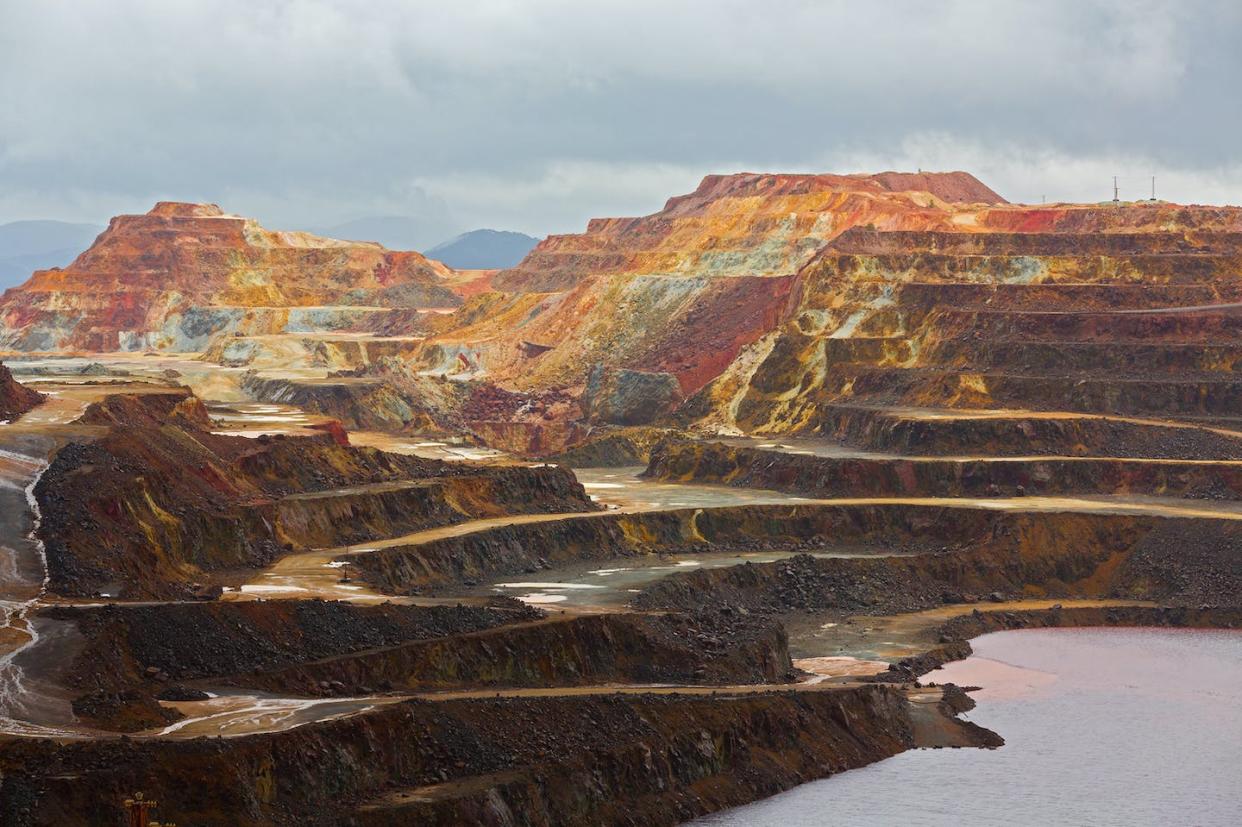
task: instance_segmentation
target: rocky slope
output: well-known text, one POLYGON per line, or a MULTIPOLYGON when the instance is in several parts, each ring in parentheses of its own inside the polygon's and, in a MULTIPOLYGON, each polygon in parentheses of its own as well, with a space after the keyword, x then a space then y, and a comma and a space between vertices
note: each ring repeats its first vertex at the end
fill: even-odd
POLYGON ((1153 204, 1047 209, 997 207, 969 215, 970 223, 948 232, 934 229, 884 232, 855 227, 834 240, 800 271, 783 322, 683 409, 686 418, 745 431, 836 431, 843 413, 866 407, 1016 408, 1165 417, 1221 416, 1233 409, 1237 388, 1230 375, 1237 353, 1232 344, 1242 288, 1242 210, 1153 204))
MULTIPOLYGON (((425 359, 447 373, 483 376, 513 389, 583 385, 593 365, 668 376, 674 391, 665 404, 676 404, 721 373, 736 356, 778 324, 790 299, 794 274, 828 241, 858 223, 887 227, 950 227, 953 216, 968 203, 1000 204, 1001 198, 966 173, 906 175, 747 175, 707 176, 695 193, 671 199, 663 211, 643 218, 593 220, 582 235, 548 237, 517 267, 496 275, 491 288, 509 294, 507 298, 481 297, 432 332, 425 359)), ((663 412, 657 406, 648 419, 663 412)))
POLYGON ((1115 494, 1231 500, 1242 499, 1242 463, 1217 460, 1149 461, 1136 458, 1096 457, 990 457, 973 459, 960 457, 820 456, 707 442, 665 442, 655 447, 646 476, 667 481, 720 483, 749 488, 775 489, 818 498, 934 495, 956 497, 1088 495, 1115 494))
MULTIPOLYGON (((680 423, 714 429, 782 432, 835 430, 843 405, 1048 407, 1092 413, 1225 414, 1238 399, 1226 375, 1239 353, 1230 344, 1238 311, 1224 307, 1242 298, 1242 209, 1153 204, 1010 206, 968 174, 864 176, 735 175, 706 178, 696 193, 671 199, 663 211, 644 218, 593 220, 584 234, 545 239, 518 267, 498 274, 458 312, 427 322, 406 363, 416 372, 532 395, 560 390, 579 402, 547 417, 591 427, 680 423)), ((481 419, 466 405, 464 419, 481 419)))
POLYGON ((1242 211, 1235 208, 1142 204, 1012 206, 968 174, 789 175, 747 174, 710 177, 651 217, 593 220, 583 234, 547 238, 517 267, 492 276, 456 275, 416 254, 271 231, 207 206, 162 204, 146 216, 122 216, 71 268, 39 274, 0 305, 0 348, 194 349, 225 365, 280 369, 246 388, 259 399, 304 398, 359 426, 463 433, 521 454, 557 453, 588 437, 592 428, 675 423, 719 430, 834 433, 866 406, 1038 407, 1089 413, 1226 417, 1242 393, 1227 375, 1240 353, 1229 343, 1237 328, 1242 211), (297 375, 299 367, 347 371, 347 376, 297 375), (466 303, 451 314, 422 314, 419 307, 452 305, 466 303), (460 386, 435 391, 428 377, 460 386))
POLYGON ((340 545, 476 517, 522 512, 589 510, 593 507, 571 473, 554 467, 480 467, 388 454, 374 449, 350 447, 339 434, 251 439, 213 434, 203 403, 185 391, 162 394, 115 395, 88 408, 81 421, 102 429, 95 441, 71 443, 59 450, 34 491, 43 515, 39 533, 46 545, 50 589, 61 594, 88 595, 101 592, 128 597, 203 595, 225 572, 264 566, 295 547, 340 545))
POLYGON ((1242 582, 1242 527, 1236 519, 1206 520, 1099 514, 975 512, 963 509, 952 514, 896 504, 829 508, 790 515, 820 522, 815 534, 830 534, 840 541, 857 536, 890 546, 905 533, 911 554, 851 559, 814 557, 806 553, 786 560, 677 574, 644 589, 632 603, 646 609, 692 606, 705 602, 773 613, 825 611, 843 617, 855 613, 882 615, 923 610, 943 604, 978 601, 983 594, 1004 597, 1108 598, 1158 601, 1166 605, 1237 607, 1242 582))
MULTIPOLYGON (((543 437, 524 441, 488 420, 489 412, 467 403, 459 409, 470 430, 489 443, 529 453, 558 452, 599 425, 642 425, 664 420, 782 324, 795 297, 796 274, 827 242, 853 226, 952 229, 956 218, 1005 202, 967 173, 886 175, 758 175, 708 176, 694 194, 671 199, 663 211, 643 218, 592 220, 585 234, 547 238, 519 266, 492 277, 489 291, 472 295, 456 313, 420 322, 418 331, 427 337, 405 359, 412 371, 535 398, 544 393, 563 392, 577 403, 542 415, 543 437)), ((367 366, 363 372, 386 380, 402 400, 397 405, 360 400, 353 407, 415 407, 421 393, 384 366, 367 366)), ((410 332, 411 321, 395 318, 382 329, 391 336, 410 332)), ((345 395, 361 397, 370 391, 354 386, 345 395)), ((269 387, 261 398, 275 398, 269 387)))
MULTIPOLYGON (((169 791, 163 811, 181 823, 260 825, 535 823, 554 825, 674 825, 699 815, 754 800, 803 782, 874 762, 916 746, 915 709, 898 689, 871 685, 810 692, 706 696, 666 694, 416 701, 382 707, 368 713, 271 734, 191 741, 107 740, 62 744, 47 740, 11 741, 0 754, 0 817, 16 827, 59 824, 111 825, 116 802, 139 788, 169 791)), ((957 744, 997 743, 995 736, 960 726, 957 744)))
POLYGON ((7 367, 0 363, 0 422, 11 420, 30 410, 45 399, 44 395, 17 382, 7 367))
POLYGON ((194 688, 244 687, 283 695, 338 696, 449 688, 593 685, 607 683, 719 684, 783 683, 794 677, 783 630, 773 621, 707 612, 550 617, 513 599, 495 598, 482 605, 420 607, 387 603, 374 606, 307 600, 74 608, 53 608, 40 614, 45 630, 57 629, 73 657, 44 677, 85 695, 152 697, 193 694, 194 688))
POLYGON ((368 329, 390 308, 455 306, 461 300, 445 284, 449 269, 414 252, 393 252, 373 243, 336 241, 303 233, 267 231, 252 220, 227 214, 214 205, 161 202, 145 215, 117 216, 89 249, 66 268, 36 272, 27 283, 6 293, 0 307, 0 349, 105 351, 151 349, 201 352, 216 334, 236 332, 265 333, 305 330, 368 329))
POLYGON ((964 171, 949 173, 830 175, 761 174, 707 175, 693 193, 670 198, 662 211, 642 218, 592 219, 584 234, 552 236, 540 243, 520 265, 497 276, 493 285, 500 290, 546 292, 565 290, 589 276, 627 273, 716 276, 791 275, 828 240, 855 224, 892 226, 948 223, 944 206, 951 204, 1002 204, 1005 200, 964 171))

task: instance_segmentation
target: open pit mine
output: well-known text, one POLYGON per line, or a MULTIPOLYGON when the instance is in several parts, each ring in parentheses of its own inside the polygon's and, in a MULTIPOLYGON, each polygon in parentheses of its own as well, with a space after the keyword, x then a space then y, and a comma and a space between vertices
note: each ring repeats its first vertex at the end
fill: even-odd
POLYGON ((1164 203, 1012 205, 967 173, 711 176, 652 216, 592 220, 583 234, 548 237, 510 271, 456 271, 416 253, 269 229, 212 205, 159 203, 146 215, 120 216, 67 268, 38 272, 0 300, 0 824, 115 825, 140 792, 176 825, 676 825, 923 748, 1018 751, 970 695, 936 671, 971 656, 971 639, 1004 630, 1097 626, 1242 630, 1242 234, 1242 209, 1164 203))

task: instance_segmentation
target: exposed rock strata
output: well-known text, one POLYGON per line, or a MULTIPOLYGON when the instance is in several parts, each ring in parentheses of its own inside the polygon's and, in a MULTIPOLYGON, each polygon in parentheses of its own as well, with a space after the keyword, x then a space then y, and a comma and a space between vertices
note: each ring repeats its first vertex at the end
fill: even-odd
POLYGON ((499 527, 407 546, 397 545, 349 558, 362 575, 380 589, 395 593, 418 592, 495 576, 532 571, 558 563, 704 551, 788 549, 792 551, 839 550, 878 555, 862 559, 799 558, 795 563, 751 564, 671 576, 644 591, 635 602, 649 608, 733 604, 732 590, 738 590, 738 605, 754 608, 837 608, 844 611, 891 605, 889 611, 904 611, 938 604, 946 595, 995 591, 1066 596, 1074 594, 1199 602, 1225 599, 1242 585, 1242 525, 1238 521, 1071 512, 1024 512, 892 503, 832 505, 762 505, 596 516, 499 527))
POLYGON ((669 414, 681 400, 681 391, 676 379, 670 374, 635 370, 613 369, 598 365, 589 373, 582 399, 583 413, 589 422, 627 426, 648 425, 669 414))
POLYGON ((1021 494, 1032 495, 1103 494, 1152 495, 1227 500, 1242 499, 1242 463, 1178 461, 1149 462, 1109 458, 983 458, 975 460, 949 458, 827 457, 710 443, 663 443, 653 453, 646 475, 666 481, 721 483, 750 488, 775 489, 817 498, 887 496, 977 497, 1021 494))
POLYGON ((60 633, 73 657, 51 678, 76 693, 149 699, 166 696, 168 689, 242 687, 286 695, 327 696, 450 688, 568 686, 613 683, 686 684, 784 683, 794 677, 784 632, 774 621, 722 613, 593 615, 581 617, 548 617, 513 600, 496 599, 487 607, 358 606, 318 601, 279 601, 45 610, 44 621, 73 624, 73 631, 60 633))
POLYGON ((632 427, 628 428, 608 428, 592 429, 580 443, 560 453, 547 457, 548 461, 576 468, 647 466, 654 448, 666 440, 689 439, 690 435, 686 432, 660 428, 632 427))
POLYGON ((137 789, 176 791, 162 812, 185 823, 228 821, 232 824, 461 824, 524 812, 541 823, 567 825, 669 825, 896 754, 915 745, 909 706, 900 692, 879 685, 828 691, 711 697, 656 695, 409 702, 344 719, 266 735, 178 742, 132 740, 58 744, 46 741, 9 742, 0 758, 0 815, 16 827, 72 823, 110 825, 116 802, 137 789))
POLYGON ((151 348, 185 351, 203 351, 214 336, 235 331, 274 333, 313 329, 365 329, 376 307, 452 307, 461 300, 446 284, 449 269, 414 252, 394 252, 372 243, 335 241, 304 233, 267 231, 251 220, 227 214, 214 205, 161 202, 145 215, 117 216, 99 238, 67 268, 36 272, 26 284, 8 291, 0 304, 0 347, 24 350, 88 350, 105 352, 151 348))
POLYGON ((0 362, 0 422, 11 420, 21 415, 35 407, 45 399, 43 394, 26 387, 15 380, 7 367, 0 362))
POLYGON ((566 289, 590 274, 631 272, 678 274, 698 272, 727 276, 756 274, 783 275, 794 272, 810 253, 844 229, 855 224, 901 221, 907 213, 927 222, 941 218, 937 203, 1002 204, 1004 200, 968 173, 852 175, 735 174, 706 176, 694 193, 670 198, 661 212, 642 218, 593 219, 583 234, 545 238, 517 267, 502 273, 492 282, 499 289, 544 292, 566 289))
POLYGON ((511 601, 498 601, 494 606, 420 607, 391 605, 363 606, 321 601, 263 601, 85 608, 59 607, 46 610, 40 617, 74 625, 77 642, 71 647, 72 659, 64 665, 63 680, 74 689, 118 690, 140 686, 157 693, 168 684, 269 673, 302 663, 483 630, 540 619, 542 613, 511 601))
POLYGON ((930 416, 864 405, 835 405, 825 408, 819 433, 866 450, 918 456, 939 455, 976 456, 1037 456, 1041 455, 1189 459, 1242 459, 1242 433, 1232 433, 1184 423, 1129 420, 1105 416, 1075 416, 1045 417, 1016 411, 1006 415, 964 412, 957 417, 946 411, 930 416))
POLYGON ((1080 206, 1054 208, 1018 233, 983 225, 1022 213, 1037 217, 1031 208, 991 208, 958 227, 876 230, 855 226, 829 242, 800 271, 782 322, 683 409, 682 418, 754 431, 822 431, 832 426, 834 407, 842 404, 966 408, 1013 408, 1174 417, 1226 416, 1236 408, 1238 389, 1232 379, 1240 288, 1235 276, 1242 261, 1242 211, 1188 207, 1178 214, 1155 205, 1118 207, 1112 212, 1080 206), (1162 226, 1151 221, 1162 214, 1170 222, 1162 226))
POLYGON ((126 596, 185 596, 218 573, 266 565, 296 545, 339 545, 482 516, 539 511, 589 510, 594 507, 569 472, 551 467, 473 467, 343 446, 333 435, 250 439, 218 435, 204 429, 202 404, 186 394, 129 397, 109 400, 86 411, 85 422, 118 422, 92 443, 71 443, 59 451, 34 491, 44 515, 39 532, 47 547, 50 589, 65 594, 122 593, 126 596))
POLYGON ((482 443, 519 456, 539 456, 559 452, 583 440, 590 429, 577 421, 581 414, 576 398, 560 389, 529 393, 505 390, 489 383, 450 380, 442 375, 426 375, 388 358, 366 371, 341 373, 326 379, 305 381, 249 374, 242 379, 242 388, 255 400, 292 405, 337 419, 350 429, 427 434, 467 435, 482 443))
POLYGON ((777 613, 806 610, 877 614, 915 611, 986 594, 1050 597, 1103 597, 1155 600, 1174 605, 1235 605, 1242 590, 1242 528, 1236 521, 1159 518, 1063 513, 1031 514, 978 514, 965 509, 942 512, 942 519, 953 526, 930 526, 938 538, 954 543, 940 551, 906 556, 845 559, 800 555, 787 560, 676 574, 644 589, 632 603, 641 608, 672 608, 709 603, 777 613))

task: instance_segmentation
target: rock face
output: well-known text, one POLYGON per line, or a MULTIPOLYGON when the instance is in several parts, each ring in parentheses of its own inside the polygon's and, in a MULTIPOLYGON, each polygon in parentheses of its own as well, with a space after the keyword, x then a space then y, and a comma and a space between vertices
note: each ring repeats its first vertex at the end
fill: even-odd
POLYGON ((995 207, 959 216, 970 220, 954 230, 882 231, 854 227, 834 240, 799 272, 783 322, 754 345, 683 411, 687 418, 749 431, 840 431, 862 408, 899 407, 1001 408, 1180 417, 1226 416, 1237 407, 1241 386, 1233 380, 1233 366, 1242 355, 1233 343, 1242 320, 1237 304, 1242 294, 1242 209, 1143 204, 1106 207, 1075 206, 1046 209, 995 207))
POLYGON ((15 380, 7 367, 0 363, 0 421, 6 421, 17 417, 33 408, 45 399, 44 395, 22 385, 15 380))
POLYGON ((694 193, 669 199, 663 211, 643 218, 593 219, 584 234, 552 236, 540 243, 518 267, 502 272, 493 282, 496 289, 544 292, 567 289, 586 277, 620 273, 716 276, 790 275, 829 240, 854 224, 916 226, 947 221, 946 203, 1004 204, 1004 199, 965 172, 904 174, 891 172, 875 175, 805 175, 748 173, 706 176, 694 193))
POLYGON ((581 387, 594 363, 627 370, 667 373, 676 378, 683 395, 695 394, 784 319, 798 270, 835 236, 858 224, 889 228, 951 228, 955 214, 1005 202, 969 174, 782 175, 746 174, 707 177, 693 194, 670 199, 663 211, 643 218, 593 219, 584 234, 553 236, 540 243, 518 267, 498 273, 490 285, 507 296, 479 296, 430 332, 424 365, 454 376, 484 378, 519 391, 561 386, 581 387))
POLYGON ((61 744, 49 739, 16 739, 0 757, 0 813, 14 826, 113 823, 111 816, 124 789, 179 791, 175 804, 178 822, 244 825, 444 825, 521 823, 514 814, 529 814, 529 823, 578 826, 638 824, 671 827, 700 815, 760 798, 803 782, 881 760, 916 745, 911 707, 897 689, 871 684, 834 691, 727 696, 718 700, 694 696, 665 695, 417 701, 381 707, 364 714, 252 737, 179 741, 109 739, 61 744))
POLYGON ((81 422, 107 427, 93 442, 71 442, 58 452, 34 489, 43 517, 39 530, 46 547, 50 591, 72 595, 109 594, 168 597, 203 596, 218 571, 260 568, 296 547, 331 547, 480 517, 536 511, 586 511, 594 508, 570 472, 554 467, 507 466, 482 468, 350 447, 336 435, 250 439, 213 433, 203 404, 185 391, 160 394, 114 395, 88 408, 81 422))
POLYGON ((598 364, 589 374, 583 398, 583 410, 588 421, 616 425, 647 425, 671 411, 680 400, 680 386, 671 374, 621 369, 611 369, 598 364))
POLYGON ((6 293, 0 308, 0 348, 20 350, 65 350, 110 351, 148 349, 202 351, 214 335, 240 330, 265 333, 320 329, 363 329, 387 308, 455 306, 461 300, 443 284, 449 269, 414 252, 394 252, 372 243, 335 241, 304 233, 267 231, 252 220, 227 214, 214 205, 161 202, 145 215, 116 216, 94 244, 67 268, 39 271, 25 284, 6 293))
POLYGON ((226 684, 272 692, 324 696, 391 691, 477 686, 499 687, 581 685, 615 682, 706 684, 782 683, 795 677, 782 627, 768 619, 732 618, 711 613, 651 615, 618 614, 577 617, 550 616, 511 599, 496 598, 485 606, 361 606, 337 602, 286 600, 50 610, 43 617, 73 624, 82 642, 71 662, 64 665, 58 680, 75 693, 161 695, 170 685, 188 689, 226 684))
POLYGON ((898 505, 882 506, 797 507, 785 520, 817 522, 816 533, 894 547, 896 540, 919 553, 885 557, 829 558, 804 554, 773 562, 676 573, 642 590, 631 605, 649 610, 704 605, 728 605, 753 611, 781 613, 815 611, 877 615, 919 611, 949 602, 977 602, 979 595, 1146 600, 1181 606, 1235 606, 1242 575, 1239 564, 1242 534, 1236 520, 1167 519, 1103 514, 1033 513, 1007 514, 943 510, 898 505))
POLYGON ((938 496, 973 497, 1028 495, 1085 495, 1116 491, 1137 495, 1223 500, 1242 500, 1242 464, 1201 461, 1138 462, 1106 456, 1065 458, 926 458, 858 456, 848 457, 822 457, 706 442, 665 442, 652 449, 647 476, 672 481, 727 484, 748 488, 776 489, 811 497, 916 496, 934 491, 938 496))
POLYGON ((1237 403, 1223 372, 1231 369, 1238 352, 1229 345, 1237 309, 1209 307, 1242 298, 1242 209, 1151 204, 1012 206, 967 174, 867 176, 759 175, 711 176, 692 194, 671 199, 663 211, 643 218, 594 220, 581 235, 549 237, 518 266, 493 278, 494 293, 475 297, 458 313, 436 321, 414 359, 422 369, 527 393, 560 386, 582 394, 588 414, 595 415, 599 381, 591 381, 592 369, 668 374, 686 398, 676 422, 743 431, 822 431, 838 426, 843 405, 874 400, 890 404, 1019 407, 1039 405, 1100 412, 1119 399, 1119 411, 1163 413, 1195 412, 1219 415, 1237 403), (1192 384, 1170 373, 1183 370, 1212 382, 1192 384), (1188 306, 1189 312, 1129 313, 1188 306), (1118 379, 1157 379, 1153 387, 1118 379))

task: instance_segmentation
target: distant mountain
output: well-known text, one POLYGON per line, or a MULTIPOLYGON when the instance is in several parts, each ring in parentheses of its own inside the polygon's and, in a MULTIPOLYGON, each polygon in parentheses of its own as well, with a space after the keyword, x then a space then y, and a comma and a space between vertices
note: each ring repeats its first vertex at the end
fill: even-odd
POLYGON ((377 242, 389 249, 398 251, 421 250, 459 228, 453 226, 438 216, 427 215, 423 216, 384 216, 366 217, 332 226, 311 228, 312 232, 325 237, 344 240, 377 242))
POLYGON ((519 232, 479 229, 465 233, 425 251, 425 255, 456 269, 503 269, 516 266, 538 242, 536 238, 519 232))
POLYGON ((34 271, 67 265, 79 254, 89 247, 96 237, 104 228, 99 226, 47 220, 26 220, 0 225, 0 291, 28 280, 34 271))

